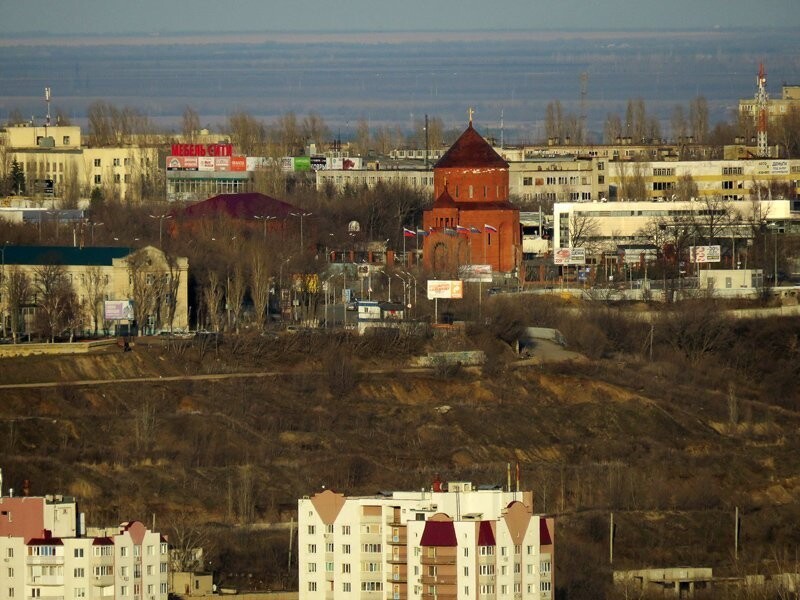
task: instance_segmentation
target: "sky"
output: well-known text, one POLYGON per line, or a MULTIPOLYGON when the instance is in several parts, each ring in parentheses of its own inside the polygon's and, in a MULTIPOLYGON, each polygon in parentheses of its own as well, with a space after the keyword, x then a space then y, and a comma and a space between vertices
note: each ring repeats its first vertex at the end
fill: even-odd
POLYGON ((798 0, 280 0, 3 0, 0 4, 0 36, 6 37, 33 32, 56 34, 98 34, 155 33, 328 31, 333 32, 430 31, 587 29, 592 30, 646 29, 694 29, 756 27, 800 28, 800 8, 798 0))

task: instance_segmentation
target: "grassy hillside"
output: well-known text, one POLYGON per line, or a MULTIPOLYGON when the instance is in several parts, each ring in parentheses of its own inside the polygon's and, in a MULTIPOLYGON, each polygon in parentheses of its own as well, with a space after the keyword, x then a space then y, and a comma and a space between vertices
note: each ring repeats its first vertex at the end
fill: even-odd
POLYGON ((511 367, 515 359, 506 339, 533 315, 501 306, 485 329, 469 329, 464 336, 413 338, 289 335, 278 338, 228 336, 218 349, 191 343, 138 345, 128 354, 115 349, 85 357, 6 359, 0 362, 0 383, 150 377, 138 382, 0 390, 0 454, 6 488, 31 479, 33 492, 78 495, 90 524, 111 524, 136 517, 185 539, 189 529, 209 548, 208 559, 224 584, 255 588, 292 586, 293 577, 285 565, 289 531, 258 525, 288 520, 295 500, 324 486, 352 494, 427 486, 435 475, 480 483, 503 483, 508 463, 520 463, 523 487, 535 490, 536 511, 557 515, 557 581, 567 598, 595 598, 608 580, 608 516, 613 510, 617 526, 614 568, 688 565, 711 566, 720 572, 771 570, 798 546, 800 506, 800 418, 795 387, 797 320, 725 323, 727 335, 699 353, 675 345, 676 322, 658 321, 653 338, 653 360, 649 361, 649 326, 612 312, 560 312, 538 305, 535 322, 560 326, 574 347, 592 360, 511 367), (485 369, 442 369, 421 373, 402 372, 410 357, 432 349, 484 348, 490 359, 485 369), (261 371, 276 373, 258 378, 165 380, 174 376, 261 371), (738 505, 743 515, 741 560, 733 565, 733 514, 738 505))

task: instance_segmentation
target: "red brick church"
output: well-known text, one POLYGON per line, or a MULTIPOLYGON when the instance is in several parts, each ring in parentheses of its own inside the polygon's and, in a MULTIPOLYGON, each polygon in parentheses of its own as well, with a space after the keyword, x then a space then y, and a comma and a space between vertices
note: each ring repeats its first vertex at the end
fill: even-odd
POLYGON ((423 227, 429 233, 424 239, 424 267, 435 276, 455 275, 460 266, 471 264, 490 264, 494 272, 509 273, 518 268, 521 260, 521 238, 519 212, 509 201, 509 165, 474 128, 470 119, 469 126, 434 166, 434 205, 423 213, 423 227))

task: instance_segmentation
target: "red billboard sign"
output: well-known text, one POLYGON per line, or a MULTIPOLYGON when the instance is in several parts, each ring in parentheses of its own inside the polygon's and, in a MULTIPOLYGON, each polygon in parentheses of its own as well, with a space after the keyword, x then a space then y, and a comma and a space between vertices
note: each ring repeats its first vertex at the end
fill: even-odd
POLYGON ((232 156, 232 144, 172 144, 171 152, 172 156, 191 157, 195 156, 200 157, 228 157, 232 156))
POLYGON ((232 156, 230 162, 230 171, 247 171, 247 161, 246 157, 242 156, 232 156))

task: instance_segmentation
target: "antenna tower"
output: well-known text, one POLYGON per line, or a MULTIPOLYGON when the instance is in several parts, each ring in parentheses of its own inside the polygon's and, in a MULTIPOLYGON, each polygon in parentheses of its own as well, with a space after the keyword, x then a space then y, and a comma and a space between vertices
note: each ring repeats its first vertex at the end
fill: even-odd
POLYGON ((757 141, 757 153, 759 157, 768 157, 769 153, 767 133, 768 119, 768 95, 766 91, 766 74, 763 63, 760 64, 757 80, 757 92, 755 97, 756 103, 756 119, 757 141))
POLYGON ((45 91, 45 99, 46 103, 47 111, 45 122, 45 136, 47 136, 47 128, 51 123, 50 105, 51 95, 51 89, 47 86, 44 91, 45 91))
POLYGON ((585 71, 580 73, 580 119, 581 129, 578 142, 583 143, 587 135, 586 129, 587 115, 587 106, 588 84, 589 76, 588 72, 585 71))

